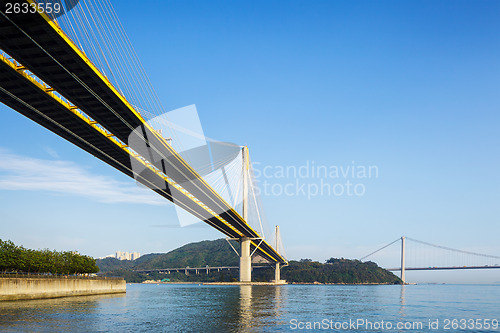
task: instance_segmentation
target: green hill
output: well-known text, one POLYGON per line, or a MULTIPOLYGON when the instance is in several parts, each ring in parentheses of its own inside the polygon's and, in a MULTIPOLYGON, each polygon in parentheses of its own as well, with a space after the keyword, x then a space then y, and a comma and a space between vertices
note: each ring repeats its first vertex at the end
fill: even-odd
MULTIPOLYGON (((154 269, 161 268, 184 267, 203 267, 207 265, 212 266, 237 266, 239 263, 239 258, 225 239, 221 239, 213 241, 203 241, 195 243, 191 243, 169 252, 165 254, 154 254, 141 257, 137 260, 136 269, 154 269)), ((238 250, 238 243, 232 244, 238 250)))
MULTIPOLYGON (((138 272, 136 270, 146 270, 170 268, 195 267, 238 266, 239 258, 224 238, 213 241, 205 241, 188 244, 164 254, 157 253, 145 255, 134 261, 118 260, 113 258, 99 259, 97 263, 103 275, 124 277, 129 282, 140 282, 151 279, 155 280, 168 278, 172 281, 190 281, 194 282, 217 281, 229 281, 238 279, 238 270, 218 272, 213 270, 209 275, 203 273, 186 275, 182 273, 161 274, 157 272, 147 274, 138 272)), ((401 283, 400 279, 392 273, 381 268, 372 262, 362 262, 357 260, 339 259, 330 258, 326 263, 315 262, 310 260, 290 261, 289 266, 282 268, 281 277, 289 282, 302 283, 385 283, 392 284, 401 283)), ((253 281, 268 281, 274 278, 274 272, 273 267, 253 269, 253 281)), ((232 244, 238 250, 238 243, 232 244)))

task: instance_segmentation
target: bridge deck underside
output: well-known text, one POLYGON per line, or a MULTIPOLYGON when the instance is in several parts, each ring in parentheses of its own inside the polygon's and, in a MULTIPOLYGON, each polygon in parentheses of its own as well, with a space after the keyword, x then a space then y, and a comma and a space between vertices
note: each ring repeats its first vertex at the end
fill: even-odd
MULTIPOLYGON (((147 126, 142 118, 86 58, 56 27, 50 25, 45 18, 37 14, 20 14, 0 18, 0 48, 6 52, 122 141, 126 143, 129 136, 135 128, 142 128, 146 134, 146 141, 166 163, 162 171, 234 227, 237 232, 220 221, 171 186, 165 185, 165 189, 153 188, 156 192, 172 201, 172 196, 194 212, 201 219, 229 236, 238 238, 242 236, 253 238, 260 237, 232 208, 209 187, 165 141, 147 126)), ((130 155, 104 137, 97 135, 95 129, 79 119, 65 108, 55 102, 43 91, 35 86, 30 86, 30 82, 7 66, 2 65, 2 85, 19 99, 39 110, 41 115, 11 96, 2 93, 2 102, 81 148, 126 174, 132 176, 130 155), (76 136, 56 125, 53 121, 57 122, 76 136)), ((260 256, 272 261, 284 262, 284 260, 267 242, 263 242, 257 251, 260 256)), ((157 177, 153 172, 146 171, 140 180, 148 185, 148 181, 157 177)), ((3 11, 7 1, 0 0, 3 11)))

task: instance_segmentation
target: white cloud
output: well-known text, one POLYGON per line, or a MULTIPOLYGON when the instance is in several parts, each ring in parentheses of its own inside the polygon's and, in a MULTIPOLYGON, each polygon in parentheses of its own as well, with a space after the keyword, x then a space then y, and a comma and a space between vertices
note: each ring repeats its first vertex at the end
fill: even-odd
POLYGON ((53 193, 86 197, 100 202, 111 203, 130 203, 156 205, 168 205, 168 201, 150 190, 138 187, 131 178, 131 183, 120 182, 110 177, 94 174, 83 168, 74 162, 58 160, 46 160, 17 155, 0 149, 0 190, 39 191, 44 191, 53 193))

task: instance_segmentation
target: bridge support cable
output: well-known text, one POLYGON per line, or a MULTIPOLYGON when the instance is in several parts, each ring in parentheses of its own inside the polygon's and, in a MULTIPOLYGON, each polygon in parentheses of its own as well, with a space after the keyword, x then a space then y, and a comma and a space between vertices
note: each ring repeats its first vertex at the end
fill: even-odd
MULTIPOLYGON (((164 113, 163 107, 123 27, 112 5, 109 0, 84 0, 76 3, 75 7, 67 13, 55 19, 62 29, 73 39, 95 64, 99 64, 99 69, 117 86, 132 103, 139 106, 144 110, 148 110, 156 116, 164 113)), ((169 129, 169 135, 175 138, 175 129, 169 129)), ((36 0, 42 2, 45 0, 36 0)))
POLYGON ((382 247, 359 259, 361 261, 362 261, 367 258, 381 251, 397 242, 401 240, 401 238, 398 238, 392 242, 382 247))
POLYGON ((464 254, 494 259, 499 259, 500 261, 500 256, 491 255, 468 251, 456 249, 444 246, 434 244, 418 240, 409 237, 405 237, 409 240, 425 245, 437 248, 464 254))
POLYGON ((255 253, 255 252, 259 249, 261 244, 263 243, 264 239, 260 239, 259 243, 257 245, 251 253, 250 256, 251 258, 255 253))
POLYGON ((236 249, 231 242, 231 240, 235 240, 239 241, 239 238, 229 238, 227 237, 225 238, 227 242, 236 254, 238 256, 240 256, 239 252, 236 249))

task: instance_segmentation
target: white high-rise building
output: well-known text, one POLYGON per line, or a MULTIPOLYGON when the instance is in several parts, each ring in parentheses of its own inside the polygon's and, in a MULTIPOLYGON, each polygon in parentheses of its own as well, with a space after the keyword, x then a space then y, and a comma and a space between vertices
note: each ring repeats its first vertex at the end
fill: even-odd
POLYGON ((136 252, 131 252, 133 253, 127 252, 117 251, 115 255, 115 258, 121 260, 135 260, 141 256, 140 253, 136 252))

